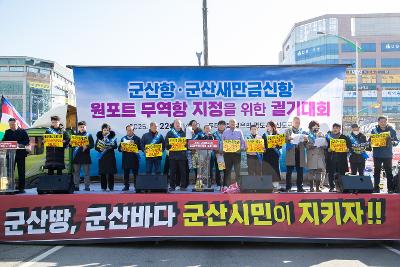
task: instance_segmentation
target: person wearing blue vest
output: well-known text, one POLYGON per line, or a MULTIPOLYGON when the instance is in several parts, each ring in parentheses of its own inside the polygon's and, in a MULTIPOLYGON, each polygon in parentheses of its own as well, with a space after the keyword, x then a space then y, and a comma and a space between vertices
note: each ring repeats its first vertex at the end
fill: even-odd
POLYGON ((117 169, 115 153, 115 149, 117 149, 117 141, 115 133, 108 124, 104 123, 101 128, 102 130, 96 133, 97 139, 95 145, 95 150, 99 152, 99 158, 98 165, 99 173, 101 181, 101 187, 104 193, 107 189, 107 185, 110 192, 114 190, 114 176, 117 172, 117 169))
POLYGON ((377 193, 381 192, 379 187, 382 164, 385 171, 387 180, 388 193, 393 193, 395 189, 395 183, 393 178, 392 169, 393 146, 397 146, 399 142, 395 130, 390 126, 388 124, 387 118, 383 116, 378 118, 378 125, 372 129, 371 134, 380 134, 385 132, 389 134, 386 141, 386 146, 382 147, 374 147, 373 150, 374 172, 374 191, 377 193))
POLYGON ((351 171, 351 175, 357 175, 364 176, 364 172, 366 160, 368 157, 366 150, 369 146, 366 136, 360 132, 360 128, 356 123, 351 125, 352 131, 348 138, 351 144, 350 154, 349 159, 351 171))
POLYGON ((75 135, 82 136, 87 136, 89 143, 89 145, 71 148, 73 149, 73 171, 74 169, 73 175, 75 187, 75 191, 79 191, 80 173, 81 167, 84 173, 84 177, 85 191, 90 191, 90 165, 91 163, 90 150, 94 148, 94 140, 91 134, 87 133, 86 126, 86 122, 81 120, 78 124, 78 130, 75 135))
MULTIPOLYGON (((221 172, 218 167, 218 155, 219 157, 223 156, 223 150, 222 135, 226 128, 226 121, 222 120, 218 122, 217 127, 217 131, 214 132, 213 135, 215 138, 215 140, 218 140, 219 149, 215 151, 215 156, 213 160, 212 161, 212 167, 210 167, 211 171, 215 166, 215 179, 217 187, 216 190, 220 192, 221 186, 226 186, 226 180, 225 178, 222 184, 221 181, 221 172)), ((223 170, 224 176, 225 177, 226 170, 227 169, 223 170)))
POLYGON ((120 144, 118 148, 118 151, 122 152, 122 168, 124 172, 124 187, 121 191, 129 191, 130 184, 129 183, 129 177, 131 170, 133 174, 133 183, 136 188, 136 180, 138 173, 139 169, 139 151, 142 150, 142 146, 140 138, 134 134, 134 128, 132 124, 126 125, 126 135, 121 138, 120 144), (135 144, 138 150, 138 152, 131 152, 123 151, 122 147, 122 143, 128 143, 135 144))
POLYGON ((286 191, 290 192, 292 185, 292 173, 294 169, 296 169, 297 177, 296 182, 297 188, 297 192, 305 192, 303 188, 303 179, 304 167, 306 167, 306 145, 305 145, 308 141, 307 134, 300 127, 300 117, 294 117, 292 123, 292 127, 291 127, 285 131, 286 145, 286 155, 285 160, 287 169, 286 174, 286 191), (298 144, 293 144, 293 134, 298 135, 303 135, 301 139, 298 144))
POLYGON ((329 179, 329 188, 330 186, 329 192, 335 192, 335 179, 337 179, 339 175, 345 175, 346 172, 348 172, 348 168, 347 153, 349 152, 351 145, 349 140, 346 136, 341 133, 341 124, 334 123, 332 127, 332 131, 327 132, 326 138, 328 143, 327 164, 327 171, 329 179), (346 143, 347 151, 345 152, 336 152, 331 150, 330 143, 331 139, 344 139, 346 143))
POLYGON ((69 143, 69 134, 65 131, 60 123, 60 118, 57 116, 51 116, 51 126, 46 130, 45 134, 63 134, 63 147, 46 147, 46 159, 44 168, 48 170, 48 175, 54 175, 54 171, 57 171, 57 175, 62 175, 62 170, 65 169, 64 152, 67 147, 68 147, 69 143))
MULTIPOLYGON (((246 154, 247 158, 248 175, 251 176, 261 176, 262 168, 262 153, 259 153, 251 152, 246 154)), ((262 138, 258 133, 258 129, 256 125, 251 125, 250 128, 250 134, 245 138, 248 139, 262 139, 262 138)))
MULTIPOLYGON (((177 190, 186 191, 188 184, 186 177, 187 167, 187 162, 186 151, 169 151, 170 176, 170 190, 172 191, 177 190), (179 171, 179 175, 177 175, 179 171)), ((179 119, 175 119, 174 122, 173 127, 167 134, 165 140, 167 150, 171 150, 170 138, 185 138, 186 135, 182 128, 182 123, 179 119)))
MULTIPOLYGON (((162 151, 166 150, 165 149, 165 143, 164 138, 158 131, 158 125, 155 121, 150 123, 150 128, 149 132, 148 132, 143 135, 141 140, 143 149, 145 150, 146 145, 153 144, 162 144, 162 151)), ((146 174, 151 174, 153 170, 157 175, 161 174, 161 166, 162 156, 158 157, 154 157, 148 158, 146 156, 146 174)))

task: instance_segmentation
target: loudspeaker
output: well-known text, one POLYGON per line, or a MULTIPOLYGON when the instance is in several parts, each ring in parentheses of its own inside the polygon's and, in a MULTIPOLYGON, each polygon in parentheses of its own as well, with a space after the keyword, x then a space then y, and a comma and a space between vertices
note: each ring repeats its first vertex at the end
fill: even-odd
POLYGON ((165 193, 168 192, 168 185, 167 176, 163 175, 139 175, 136 179, 136 183, 135 188, 137 193, 156 192, 161 192, 165 193))
POLYGON ((37 190, 38 194, 70 194, 74 192, 74 186, 73 182, 72 175, 64 174, 66 175, 44 175, 39 177, 39 182, 37 186, 37 190))
POLYGON ((272 179, 272 175, 264 175, 262 176, 241 176, 240 189, 241 192, 252 193, 272 193, 273 191, 272 179))
POLYGON ((338 192, 347 193, 373 193, 374 188, 373 185, 371 177, 369 176, 342 175, 338 177, 338 186, 337 190, 338 192))

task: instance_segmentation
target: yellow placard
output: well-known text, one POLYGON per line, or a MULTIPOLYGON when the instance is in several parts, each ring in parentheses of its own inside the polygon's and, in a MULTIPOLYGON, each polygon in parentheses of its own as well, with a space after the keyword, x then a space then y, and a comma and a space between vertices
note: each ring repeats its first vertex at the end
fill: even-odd
POLYGON ((223 143, 223 152, 227 152, 230 153, 235 152, 239 152, 241 147, 240 144, 240 140, 224 140, 223 143))
POLYGON ((148 144, 146 145, 145 146, 145 154, 146 158, 161 157, 162 155, 162 144, 148 144))
POLYGON ((89 144, 89 140, 87 136, 73 135, 72 134, 70 141, 70 146, 75 147, 79 147, 88 146, 89 144))
POLYGON ((138 153, 138 148, 136 144, 134 143, 126 142, 122 142, 121 145, 121 150, 124 152, 134 153, 138 153))
POLYGON ((376 134, 371 134, 370 139, 371 137, 371 147, 375 148, 380 147, 386 147, 387 145, 387 140, 390 136, 389 132, 382 132, 384 133, 376 134))
POLYGON ((46 147, 63 147, 63 134, 44 134, 44 143, 46 147))
POLYGON ((184 138, 169 138, 168 141, 170 146, 171 144, 171 149, 170 147, 169 151, 183 151, 187 150, 186 143, 186 138, 182 137, 184 138))
POLYGON ((267 138, 267 144, 268 148, 274 148, 278 146, 282 146, 286 143, 285 134, 279 134, 275 135, 268 135, 267 138))
POLYGON ((245 150, 249 153, 263 153, 264 151, 264 139, 248 139, 246 140, 247 146, 247 150, 245 150))
POLYGON ((330 141, 330 148, 332 152, 347 152, 347 147, 346 140, 344 139, 337 139, 331 138, 330 141))

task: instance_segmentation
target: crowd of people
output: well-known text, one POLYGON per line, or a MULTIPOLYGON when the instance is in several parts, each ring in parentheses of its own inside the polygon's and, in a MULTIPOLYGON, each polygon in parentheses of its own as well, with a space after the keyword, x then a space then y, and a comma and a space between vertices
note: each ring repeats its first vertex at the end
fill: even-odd
MULTIPOLYGON (((195 177, 201 177, 209 181, 215 180, 217 191, 232 184, 233 170, 235 181, 240 183, 242 155, 246 154, 248 176, 272 175, 275 190, 290 191, 292 188, 292 173, 296 171, 296 182, 297 192, 305 192, 303 187, 305 170, 307 170, 310 192, 320 192, 324 178, 328 176, 330 193, 335 191, 335 182, 338 176, 347 174, 349 164, 352 175, 364 175, 365 163, 368 156, 367 151, 373 151, 374 173, 374 192, 380 192, 381 169, 385 170, 387 180, 388 192, 395 192, 395 183, 392 172, 393 147, 398 144, 397 132, 388 124, 387 117, 378 117, 378 123, 369 134, 384 136, 385 142, 378 146, 371 144, 371 139, 361 132, 357 124, 352 125, 351 135, 343 135, 340 124, 334 123, 330 131, 323 133, 318 122, 313 120, 308 125, 308 129, 301 129, 299 116, 294 118, 289 128, 285 130, 284 144, 274 146, 268 145, 271 136, 278 135, 277 126, 272 120, 268 122, 264 133, 260 133, 257 125, 252 125, 248 136, 244 135, 235 119, 230 119, 227 123, 221 119, 213 133, 211 125, 204 125, 201 129, 195 120, 190 121, 185 130, 180 119, 175 119, 166 135, 159 134, 157 122, 150 122, 150 130, 141 137, 136 135, 132 123, 126 126, 126 135, 119 140, 109 124, 104 123, 94 137, 87 131, 86 122, 80 121, 75 135, 84 137, 88 140, 84 145, 72 147, 73 178, 75 186, 75 190, 79 190, 80 172, 84 173, 84 190, 90 191, 90 166, 92 162, 90 150, 95 149, 98 153, 98 171, 103 191, 114 191, 114 177, 117 171, 116 151, 122 152, 122 166, 124 177, 124 191, 130 190, 130 174, 133 173, 133 184, 135 185, 140 163, 140 150, 145 154, 146 174, 166 174, 169 178, 169 190, 186 191, 189 185, 189 173, 194 172, 195 177), (213 150, 198 150, 188 148, 187 140, 218 140, 218 148, 213 150), (264 148, 262 152, 247 152, 247 139, 264 139, 264 148), (286 187, 278 189, 281 179, 280 158, 285 156, 286 172, 286 187), (224 151, 224 141, 236 140, 241 143, 236 151, 224 151), (331 145, 337 141, 346 146, 339 151, 331 145), (161 169, 162 155, 166 154, 164 169, 161 169), (185 140, 178 149, 175 147, 177 140, 185 140), (158 146, 159 151, 150 151, 150 147, 158 146), (128 150, 125 144, 132 144, 128 150)), ((46 161, 45 166, 49 175, 60 174, 65 167, 64 151, 70 144, 70 136, 60 124, 60 118, 54 115, 51 119, 51 126, 46 130, 46 134, 62 135, 62 146, 46 147, 46 161)), ((15 119, 11 118, 9 122, 10 126, 3 137, 3 141, 17 141, 20 146, 29 145, 29 138, 25 131, 17 126, 15 119)), ((25 151, 18 151, 16 158, 19 176, 19 190, 24 193, 25 183, 25 151)))

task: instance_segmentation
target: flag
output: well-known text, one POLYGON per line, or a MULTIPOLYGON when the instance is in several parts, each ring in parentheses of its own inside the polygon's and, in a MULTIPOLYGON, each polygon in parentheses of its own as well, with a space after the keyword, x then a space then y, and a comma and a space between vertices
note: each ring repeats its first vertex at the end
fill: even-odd
POLYGON ((29 125, 18 112, 12 104, 3 96, 1 98, 0 123, 0 140, 1 140, 3 136, 5 131, 9 128, 8 123, 9 118, 15 118, 18 122, 20 127, 24 129, 26 129, 30 127, 29 125))

